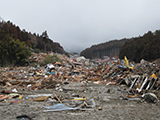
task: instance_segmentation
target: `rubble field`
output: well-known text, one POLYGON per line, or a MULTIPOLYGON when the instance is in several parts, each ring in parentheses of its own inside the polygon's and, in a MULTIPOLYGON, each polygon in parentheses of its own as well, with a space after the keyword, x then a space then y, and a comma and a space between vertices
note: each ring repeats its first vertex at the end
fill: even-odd
POLYGON ((150 62, 143 60, 139 63, 129 62, 126 58, 123 60, 107 58, 102 60, 98 59, 98 60, 89 61, 83 57, 69 58, 64 55, 58 55, 62 58, 62 62, 51 63, 44 66, 40 66, 38 65, 34 67, 30 66, 26 67, 0 67, 0 74, 0 120, 52 120, 56 119, 58 120, 67 119, 76 120, 80 119, 107 120, 153 120, 160 120, 160 101, 159 103, 160 95, 160 79, 159 81, 160 73, 160 60, 150 62))
MULTIPOLYGON (((72 88, 78 90, 75 92, 76 91, 71 91, 71 95, 73 93, 77 93, 85 96, 90 99, 94 99, 96 106, 93 108, 85 108, 81 110, 69 110, 53 112, 52 111, 48 112, 44 112, 43 106, 48 106, 52 105, 52 102, 48 101, 44 101, 40 102, 30 100, 17 103, 0 103, 1 119, 2 120, 12 120, 16 119, 17 116, 26 115, 33 119, 34 120, 53 120, 71 119, 75 120, 82 119, 105 120, 103 119, 110 120, 114 119, 117 120, 122 120, 126 119, 131 120, 159 120, 160 118, 160 111, 159 106, 160 108, 160 104, 159 102, 154 104, 149 104, 139 101, 134 101, 124 100, 119 97, 123 94, 123 92, 116 89, 120 89, 122 90, 125 88, 113 85, 105 86, 107 85, 88 85, 90 86, 84 88, 84 86, 72 84, 72 88), (82 92, 81 90, 82 89, 86 92, 82 92), (93 91, 90 90, 92 89, 93 91)), ((36 91, 37 92, 31 91, 27 93, 36 94, 53 94, 54 92, 58 95, 67 96, 69 95, 66 93, 45 90, 39 91, 40 90, 36 91)))

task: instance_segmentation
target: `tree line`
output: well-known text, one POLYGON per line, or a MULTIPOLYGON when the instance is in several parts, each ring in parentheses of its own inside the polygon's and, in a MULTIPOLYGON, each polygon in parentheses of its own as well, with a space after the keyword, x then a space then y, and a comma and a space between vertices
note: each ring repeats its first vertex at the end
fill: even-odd
POLYGON ((10 21, 6 22, 2 21, 1 23, 0 21, 0 66, 13 65, 22 65, 26 63, 27 61, 27 57, 31 55, 30 49, 28 48, 32 45, 31 44, 28 37, 27 33, 25 31, 21 31, 19 27, 12 24, 10 21))
POLYGON ((123 39, 119 40, 114 40, 99 44, 95 45, 93 45, 89 48, 87 48, 80 53, 81 56, 85 56, 85 57, 90 59, 97 58, 103 58, 105 56, 115 56, 119 55, 119 51, 120 49, 124 44, 126 40, 127 39, 123 39))
POLYGON ((160 30, 157 30, 154 32, 149 31, 142 36, 137 37, 133 38, 127 40, 123 46, 122 46, 120 50, 119 56, 122 60, 123 59, 125 55, 126 56, 131 60, 135 62, 140 62, 141 59, 144 59, 148 61, 152 61, 156 59, 160 58, 160 30))
POLYGON ((5 22, 6 21, 1 21, 0 24, 0 66, 15 65, 24 65, 27 63, 27 59, 31 54, 31 50, 35 52, 45 52, 50 51, 59 53, 63 54, 67 54, 63 49, 63 47, 58 43, 52 41, 49 37, 46 30, 40 35, 35 33, 27 32, 25 29, 21 30, 20 30, 19 26, 14 25, 13 23, 9 21, 5 22))
POLYGON ((148 61, 153 61, 159 58, 160 58, 160 30, 157 30, 154 32, 149 31, 142 36, 130 38, 126 38, 119 40, 112 40, 108 42, 102 43, 97 45, 93 45, 89 48, 87 48, 80 53, 80 55, 84 56, 87 58, 88 58, 92 59, 97 57, 98 58, 103 58, 104 55, 109 56, 111 57, 115 52, 113 51, 119 50, 119 54, 118 55, 120 59, 124 59, 124 56, 127 56, 128 59, 135 62, 140 62, 141 59, 144 59, 148 61))

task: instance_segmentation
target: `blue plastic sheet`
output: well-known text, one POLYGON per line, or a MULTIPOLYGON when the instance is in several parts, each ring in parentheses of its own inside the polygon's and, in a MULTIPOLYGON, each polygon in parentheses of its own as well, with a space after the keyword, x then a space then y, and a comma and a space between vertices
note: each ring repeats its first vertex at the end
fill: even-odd
POLYGON ((77 110, 81 108, 77 107, 79 108, 72 108, 60 103, 56 104, 52 106, 46 106, 42 107, 50 110, 44 110, 44 112, 53 111, 57 111, 70 110, 77 110))

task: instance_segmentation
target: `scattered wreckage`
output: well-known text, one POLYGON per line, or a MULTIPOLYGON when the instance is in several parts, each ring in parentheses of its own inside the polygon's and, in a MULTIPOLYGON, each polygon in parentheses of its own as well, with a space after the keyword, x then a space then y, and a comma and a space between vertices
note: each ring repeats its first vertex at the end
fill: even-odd
POLYGON ((144 101, 150 103, 155 103, 159 101, 160 97, 160 91, 159 93, 160 85, 160 79, 159 81, 160 73, 160 61, 158 60, 151 63, 143 60, 139 63, 129 62, 125 56, 124 61, 118 59, 115 61, 108 58, 104 60, 92 61, 87 60, 82 57, 81 60, 79 57, 78 61, 71 59, 64 55, 61 55, 62 59, 62 63, 59 62, 47 64, 45 67, 36 66, 38 67, 16 67, 12 68, 8 67, 4 68, 0 68, 0 87, 1 85, 0 101, 6 103, 18 103, 23 102, 26 100, 31 100, 39 102, 42 101, 50 101, 52 104, 52 106, 43 106, 44 112, 54 111, 71 110, 86 110, 92 108, 96 106, 94 99, 88 98, 84 96, 77 94, 73 94, 65 98, 63 95, 57 95, 55 92, 50 94, 34 94, 28 93, 28 91, 43 90, 50 90, 55 91, 65 92, 72 91, 63 87, 63 86, 72 83, 70 82, 81 83, 86 86, 89 83, 97 84, 114 85, 126 85, 127 87, 126 91, 126 96, 123 96, 123 99, 128 100, 144 101))

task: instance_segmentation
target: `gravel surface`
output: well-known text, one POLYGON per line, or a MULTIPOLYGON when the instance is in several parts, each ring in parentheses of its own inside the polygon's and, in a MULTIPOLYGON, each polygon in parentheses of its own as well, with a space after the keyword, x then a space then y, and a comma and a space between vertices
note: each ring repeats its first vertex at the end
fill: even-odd
MULTIPOLYGON (((20 91, 29 94, 45 94, 56 93, 56 95, 60 95, 64 97, 67 97, 71 95, 71 94, 75 94, 84 96, 88 99, 94 99, 96 106, 93 108, 86 108, 82 110, 78 110, 70 111, 69 110, 54 112, 43 112, 44 108, 41 107, 46 106, 50 106, 51 102, 48 100, 44 102, 38 102, 31 100, 24 100, 23 102, 17 103, 9 103, 2 101, 0 103, 0 120, 23 120, 15 118, 18 116, 25 115, 29 117, 33 120, 80 120, 78 119, 85 120, 89 119, 96 120, 159 120, 160 118, 160 103, 147 103, 140 101, 130 101, 123 99, 124 98, 120 96, 123 96, 125 97, 127 93, 125 92, 128 88, 124 86, 106 85, 94 84, 90 84, 86 85, 79 83, 71 83, 62 87, 66 90, 61 92, 54 90, 50 90, 24 91, 20 91)), ((22 119, 25 120, 30 120, 28 119, 22 119)))

